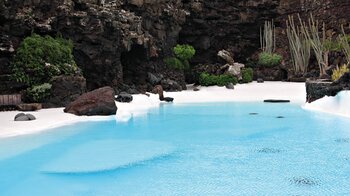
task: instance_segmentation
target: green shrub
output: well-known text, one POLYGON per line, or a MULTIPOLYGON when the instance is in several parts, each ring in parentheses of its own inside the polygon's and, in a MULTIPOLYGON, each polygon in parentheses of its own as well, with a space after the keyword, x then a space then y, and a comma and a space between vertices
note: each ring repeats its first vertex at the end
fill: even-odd
POLYGON ((337 80, 347 72, 349 72, 349 70, 346 64, 342 65, 344 66, 337 67, 337 68, 333 70, 332 76, 332 80, 335 81, 337 80))
POLYGON ((243 68, 241 72, 242 78, 242 82, 244 83, 248 83, 253 81, 253 69, 251 68, 243 68))
POLYGON ((164 60, 165 65, 172 68, 180 70, 186 70, 190 69, 190 65, 189 61, 195 54, 195 50, 192 46, 188 45, 176 45, 173 49, 173 55, 176 57, 172 57, 166 58, 164 60))
POLYGON ((32 35, 24 39, 18 48, 15 55, 12 65, 13 76, 16 81, 23 83, 30 86, 41 84, 49 81, 53 76, 62 75, 68 75, 76 72, 78 68, 77 67, 72 54, 73 49, 73 45, 71 41, 61 38, 62 37, 52 38, 51 36, 47 36, 43 37, 36 34, 32 34, 32 35))
POLYGON ((52 85, 48 83, 44 83, 44 84, 39 85, 28 88, 25 93, 25 101, 28 102, 33 102, 40 103, 45 101, 50 96, 50 92, 52 85))
POLYGON ((188 61, 194 56, 196 51, 195 50, 193 47, 193 46, 185 44, 186 45, 181 45, 178 44, 173 48, 173 52, 175 56, 176 57, 182 61, 182 62, 187 61, 188 61))
POLYGON ((340 51, 342 50, 342 46, 341 43, 337 42, 339 41, 327 39, 323 42, 323 46, 326 51, 336 51, 334 52, 340 51))
POLYGON ((172 68, 180 70, 184 70, 185 69, 185 65, 177 58, 175 57, 171 57, 169 58, 165 58, 164 61, 165 65, 172 68))
POLYGON ((272 53, 263 52, 259 54, 259 62, 258 62, 259 64, 264 66, 271 67, 277 66, 281 63, 282 59, 282 56, 274 53, 272 53))
POLYGON ((207 86, 214 86, 212 85, 224 86, 230 83, 237 84, 238 81, 237 78, 226 74, 220 75, 213 75, 206 73, 202 73, 201 75, 200 73, 199 81, 200 85, 207 86))

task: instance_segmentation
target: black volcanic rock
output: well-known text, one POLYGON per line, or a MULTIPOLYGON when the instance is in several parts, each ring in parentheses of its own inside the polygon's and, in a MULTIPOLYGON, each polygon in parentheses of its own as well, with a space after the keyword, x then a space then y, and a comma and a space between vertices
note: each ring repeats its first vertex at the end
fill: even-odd
MULTIPOLYGON (((161 55, 165 56, 171 54, 171 48, 176 44, 181 26, 185 21, 186 13, 180 1, 149 1, 135 5, 137 1, 111 0, 90 0, 86 1, 76 0, 38 0, 34 1, 16 0, 0 1, 0 75, 9 74, 9 63, 21 41, 33 32, 42 35, 54 35, 59 34, 72 40, 74 44, 73 54, 78 65, 83 71, 86 81, 87 89, 90 90, 105 86, 111 86, 117 89, 124 83, 135 84, 138 89, 146 90, 143 85, 147 82, 147 72, 159 73, 164 72, 164 77, 170 77, 180 83, 184 83, 184 77, 178 77, 176 71, 162 67, 164 57, 157 58, 161 55), (2 69, 3 65, 7 69, 2 69)), ((8 85, 8 81, 2 81, 0 76, 0 90, 3 85, 8 85)), ((10 86, 16 86, 12 82, 10 86)))
MULTIPOLYGON (((312 1, 288 0, 222 0, 218 1, 206 0, 189 0, 183 1, 157 0, 84 0, 1 0, 0 8, 0 92, 6 92, 23 90, 24 86, 10 80, 10 62, 22 40, 33 32, 42 35, 54 35, 59 34, 72 40, 74 44, 74 56, 78 65, 83 71, 86 81, 87 89, 91 90, 105 86, 128 92, 128 89, 121 89, 125 84, 140 92, 144 92, 159 84, 154 78, 150 81, 147 73, 160 74, 164 76, 162 80, 172 79, 185 90, 185 80, 183 72, 167 68, 164 64, 163 59, 172 55, 172 47, 179 43, 193 45, 197 52, 190 65, 204 64, 202 68, 197 66, 188 82, 196 82, 198 71, 206 70, 208 73, 219 70, 210 67, 218 63, 217 52, 224 49, 233 54, 236 61, 244 63, 255 53, 259 51, 259 44, 260 28, 266 20, 274 19, 276 26, 276 44, 278 53, 282 54, 285 60, 282 66, 255 71, 255 75, 266 80, 283 80, 288 79, 292 72, 289 60, 289 50, 284 29, 287 15, 300 13, 303 19, 307 19, 311 12, 320 22, 326 22, 326 27, 340 33, 339 21, 349 21, 350 17, 348 13, 350 5, 348 0, 320 0, 316 3, 312 1)), ((330 62, 336 65, 342 62, 341 58, 337 55, 330 54, 330 62)), ((162 84, 166 90, 181 89, 177 87, 167 88, 162 84)))
POLYGON ((117 96, 116 101, 126 103, 128 103, 132 102, 133 98, 133 97, 132 95, 125 92, 122 92, 117 96))
POLYGON ((51 96, 46 105, 52 107, 64 107, 68 105, 69 103, 73 101, 82 94, 86 92, 86 81, 84 77, 78 76, 57 76, 52 79, 50 83, 52 84, 51 91, 51 96))
POLYGON ((308 80, 306 83, 306 90, 307 96, 306 98, 308 103, 310 103, 324 97, 325 96, 333 96, 337 95, 337 93, 343 90, 349 90, 350 88, 350 72, 346 73, 341 77, 337 80, 333 82, 332 81, 318 80, 308 80))

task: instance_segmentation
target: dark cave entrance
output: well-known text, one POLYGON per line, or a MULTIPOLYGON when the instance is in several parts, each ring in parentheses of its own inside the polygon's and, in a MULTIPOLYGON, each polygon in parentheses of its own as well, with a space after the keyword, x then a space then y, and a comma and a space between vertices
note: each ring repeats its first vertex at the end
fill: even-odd
POLYGON ((288 79, 288 71, 284 69, 281 69, 281 73, 280 76, 282 81, 287 81, 288 79))
POLYGON ((133 44, 130 51, 123 52, 121 55, 121 62, 123 69, 123 83, 129 85, 133 85, 131 84, 138 85, 145 84, 147 79, 147 68, 146 64, 147 58, 147 52, 145 48, 141 45, 139 45, 133 44))

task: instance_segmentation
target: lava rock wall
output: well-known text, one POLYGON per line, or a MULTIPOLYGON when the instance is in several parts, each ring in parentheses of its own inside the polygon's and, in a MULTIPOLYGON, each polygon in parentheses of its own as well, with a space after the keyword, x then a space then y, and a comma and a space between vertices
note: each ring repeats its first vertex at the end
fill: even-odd
MULTIPOLYGON (((325 22, 326 28, 328 34, 337 35, 340 31, 340 25, 349 26, 350 18, 350 1, 346 0, 223 0, 219 1, 199 0, 192 0, 185 3, 185 7, 190 13, 180 33, 180 42, 193 44, 197 51, 194 63, 207 64, 214 64, 218 61, 216 53, 222 49, 226 49, 233 54, 236 61, 245 63, 255 59, 260 46, 260 29, 266 20, 273 20, 276 26, 277 46, 277 52, 283 56, 285 60, 281 66, 271 69, 262 68, 255 69, 256 75, 260 75, 267 80, 284 80, 293 77, 291 63, 289 60, 289 52, 288 43, 285 30, 287 20, 289 15, 294 15, 295 19, 299 13, 303 21, 308 21, 310 14, 321 23, 325 22)), ((335 63, 340 62, 338 55, 331 54, 330 61, 335 63)), ((313 64, 315 70, 317 70, 317 65, 313 64)))
MULTIPOLYGON (((74 56, 77 63, 82 69, 87 81, 87 86, 90 90, 106 85, 118 88, 124 84, 124 80, 130 80, 137 84, 142 83, 142 79, 147 76, 148 71, 157 72, 155 65, 160 63, 158 57, 170 52, 170 48, 177 42, 178 34, 185 19, 186 13, 181 9, 182 5, 181 1, 151 0, 119 0, 115 1, 109 0, 0 0, 0 72, 1 76, 10 74, 10 62, 18 46, 22 40, 33 32, 43 35, 54 35, 60 34, 64 37, 72 40, 74 44, 74 56), (133 74, 124 75, 123 69, 127 70, 133 74)), ((3 80, 8 81, 8 77, 3 80)))
MULTIPOLYGON (((226 49, 233 54, 236 61, 246 62, 259 48, 260 28, 266 20, 274 19, 278 32, 278 52, 287 57, 288 53, 284 29, 287 15, 300 13, 304 20, 312 13, 318 19, 326 22, 327 28, 339 32, 339 24, 348 24, 350 20, 350 2, 346 0, 19 0, 0 0, 0 93, 21 89, 21 85, 13 82, 8 78, 11 73, 10 62, 18 46, 22 40, 33 32, 43 35, 48 34, 54 36, 58 33, 74 42, 74 55, 78 66, 82 68, 89 90, 108 85, 121 90, 133 89, 141 91, 151 89, 153 84, 149 82, 149 72, 162 78, 174 80, 184 86, 184 76, 182 72, 174 71, 164 66, 163 58, 171 54, 171 48, 178 42, 194 45, 197 52, 192 64, 204 63, 208 64, 217 62, 216 54, 219 50, 226 49)), ((282 75, 290 71, 284 67, 282 75)))
POLYGON ((217 52, 223 49, 227 50, 234 54, 235 60, 245 61, 259 46, 260 42, 260 28, 265 20, 269 20, 278 16, 278 10, 279 2, 275 0, 222 0, 218 1, 204 0, 193 0, 185 5, 187 10, 191 13, 186 22, 180 34, 180 42, 193 44, 198 52, 194 60, 194 61, 200 63, 212 63, 217 61, 217 52))

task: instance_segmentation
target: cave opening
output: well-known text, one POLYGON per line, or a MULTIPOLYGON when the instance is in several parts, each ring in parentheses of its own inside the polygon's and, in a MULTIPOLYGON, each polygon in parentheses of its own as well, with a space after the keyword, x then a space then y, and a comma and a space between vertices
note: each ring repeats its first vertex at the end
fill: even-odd
POLYGON ((288 71, 284 69, 281 69, 281 75, 280 76, 282 81, 287 81, 288 79, 288 71))
POLYGON ((6 25, 5 24, 7 21, 5 17, 0 15, 0 26, 6 25))
POLYGON ((146 67, 147 61, 147 52, 143 45, 132 44, 130 51, 123 52, 121 55, 121 62, 123 70, 123 83, 129 85, 141 85, 146 83, 147 77, 147 65, 146 67))

